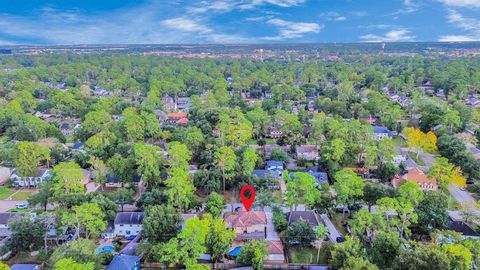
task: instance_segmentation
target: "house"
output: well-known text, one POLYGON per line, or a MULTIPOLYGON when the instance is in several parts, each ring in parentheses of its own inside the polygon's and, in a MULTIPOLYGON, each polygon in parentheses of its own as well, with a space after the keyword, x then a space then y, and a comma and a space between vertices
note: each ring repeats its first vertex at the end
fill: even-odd
POLYGON ((190 107, 190 98, 188 97, 180 97, 178 98, 177 99, 177 109, 180 110, 186 110, 188 111, 190 107))
POLYGON ((10 270, 36 270, 40 269, 38 264, 14 264, 10 266, 10 270))
POLYGON ((74 129, 71 129, 69 124, 68 123, 65 123, 61 124, 59 128, 62 134, 66 137, 72 136, 74 131, 72 130, 74 129))
POLYGON ((379 141, 386 137, 388 138, 392 138, 392 133, 387 127, 381 126, 374 126, 374 140, 379 141))
POLYGON ((264 146, 265 152, 265 156, 268 160, 271 156, 271 154, 274 149, 278 149, 286 153, 288 153, 290 150, 290 145, 286 145, 282 146, 275 144, 268 144, 264 146))
POLYGON ((51 176, 51 171, 45 168, 39 168, 36 175, 34 176, 25 177, 18 175, 16 169, 14 169, 10 178, 13 182, 15 186, 22 187, 35 187, 51 176))
POLYGON ((308 174, 314 177, 318 187, 319 189, 324 183, 328 183, 328 174, 325 172, 317 172, 309 171, 308 174))
POLYGON ((281 137, 282 137, 283 133, 282 131, 277 128, 273 127, 269 129, 268 133, 268 137, 270 138, 277 139, 281 137))
POLYGON ((480 106, 480 100, 474 97, 470 97, 466 99, 465 104, 471 106, 476 107, 480 106))
MULTIPOLYGON (((131 184, 122 182, 120 178, 116 175, 112 174, 107 174, 106 178, 105 187, 114 188, 128 187, 131 184)), ((132 182, 133 185, 137 186, 141 179, 141 177, 140 176, 135 174, 133 177, 132 182)))
POLYGON ((177 107, 176 103, 175 103, 173 98, 169 96, 166 96, 162 98, 162 102, 167 110, 171 110, 169 111, 176 110, 177 108, 177 107))
POLYGON ((392 180, 392 184, 395 188, 399 188, 405 181, 412 181, 418 184, 422 190, 437 190, 438 188, 437 182, 435 178, 428 178, 426 174, 423 171, 416 167, 412 167, 414 168, 409 169, 407 173, 401 176, 397 176, 392 180))
POLYGON ((140 262, 140 257, 138 256, 120 255, 116 255, 110 263, 106 269, 107 270, 139 270, 141 269, 140 262))
POLYGON ((153 112, 154 114, 157 118, 160 123, 163 123, 168 119, 167 114, 166 115, 163 111, 159 110, 154 110, 153 112))
POLYGON ((284 165, 283 161, 280 161, 270 160, 266 162, 266 169, 269 170, 278 170, 283 171, 284 169, 284 165))
POLYGON ((267 221, 265 212, 261 211, 248 211, 240 210, 239 212, 233 213, 225 217, 225 221, 227 228, 232 228, 236 232, 237 236, 236 240, 241 240, 266 239, 266 229, 267 221))
POLYGON ((402 151, 401 148, 398 148, 398 150, 397 154, 393 156, 392 161, 394 165, 398 166, 402 163, 405 163, 407 159, 407 154, 402 151))
POLYGON ((315 145, 299 145, 301 146, 297 146, 296 151, 297 159, 299 160, 316 161, 320 159, 319 151, 319 147, 315 145))
POLYGON ((305 221, 313 227, 319 226, 320 222, 315 212, 311 211, 291 211, 286 214, 286 217, 289 225, 296 222, 300 220, 304 220, 305 221))
POLYGON ((179 124, 184 125, 188 124, 189 121, 187 117, 187 113, 179 112, 175 112, 177 113, 168 113, 167 116, 167 122, 171 124, 179 124))
POLYGON ((475 231, 469 224, 462 221, 457 221, 449 217, 448 226, 447 225, 448 230, 451 230, 462 234, 462 239, 471 238, 476 239, 480 238, 480 234, 475 231))
POLYGON ((480 149, 479 149, 473 145, 471 144, 467 144, 466 146, 467 148, 472 154, 475 158, 476 160, 480 160, 480 149))
POLYGON ((142 212, 121 212, 116 215, 114 222, 114 236, 126 236, 137 235, 141 232, 142 228, 142 224, 144 213, 142 212))
POLYGON ((271 264, 279 263, 283 263, 285 262, 284 247, 282 241, 278 240, 270 240, 268 241, 269 249, 269 254, 266 259, 265 262, 271 264))
POLYGON ((24 215, 25 214, 19 213, 3 212, 5 213, 0 213, 0 242, 4 242, 2 241, 11 236, 11 232, 8 225, 10 221, 16 218, 18 218, 24 215))

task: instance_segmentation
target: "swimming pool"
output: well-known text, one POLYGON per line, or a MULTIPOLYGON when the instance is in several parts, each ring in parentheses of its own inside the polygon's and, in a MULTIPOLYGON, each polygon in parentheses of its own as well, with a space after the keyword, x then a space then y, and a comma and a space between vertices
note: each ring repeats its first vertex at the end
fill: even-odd
POLYGON ((114 247, 111 245, 106 245, 101 247, 100 247, 96 249, 95 254, 96 252, 96 255, 103 253, 112 253, 114 251, 114 247))

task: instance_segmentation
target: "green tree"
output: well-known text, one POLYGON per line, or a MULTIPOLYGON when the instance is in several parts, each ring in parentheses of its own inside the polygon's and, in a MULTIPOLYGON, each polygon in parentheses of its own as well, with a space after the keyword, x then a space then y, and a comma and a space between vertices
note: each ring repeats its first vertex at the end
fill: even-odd
POLYGON ((418 205, 424 198, 424 193, 416 182, 410 181, 406 181, 405 183, 400 186, 399 191, 400 197, 410 202, 414 205, 418 205))
POLYGON ((10 268, 8 265, 0 262, 0 270, 9 270, 10 268))
POLYGON ((332 258, 330 262, 330 267, 334 269, 341 269, 346 263, 349 258, 355 258, 359 259, 363 258, 363 254, 359 240, 355 238, 346 237, 346 241, 340 243, 335 246, 332 252, 332 258))
POLYGON ((401 242, 399 238, 397 233, 393 232, 387 233, 389 232, 379 232, 375 237, 371 251, 372 261, 381 269, 389 269, 392 265, 393 262, 400 252, 401 242))
POLYGON ((165 205, 154 205, 147 208, 146 209, 144 218, 143 222, 142 235, 147 239, 153 243, 163 242, 168 240, 175 236, 180 230, 180 224, 182 221, 181 215, 177 212, 173 206, 165 205))
POLYGON ((242 154, 242 161, 241 165, 242 169, 242 173, 244 176, 248 176, 252 174, 253 170, 254 170, 258 159, 258 155, 254 148, 248 147, 246 147, 242 154))
POLYGON ((264 260, 268 254, 268 245, 266 241, 262 240, 255 240, 253 241, 249 241, 244 244, 237 259, 239 263, 247 265, 251 265, 255 270, 263 270, 263 264, 264 260))
POLYGON ((102 191, 103 189, 103 185, 105 184, 107 176, 107 167, 104 161, 98 158, 99 157, 92 156, 88 162, 91 166, 92 171, 93 169, 94 178, 94 182, 102 187, 102 191))
POLYGON ((110 195, 112 199, 116 204, 120 205, 122 213, 124 210, 124 205, 127 204, 131 204, 135 201, 131 198, 134 194, 134 190, 125 188, 120 188, 111 193, 110 195))
POLYGON ((214 218, 219 217, 223 210, 225 209, 226 205, 224 198, 216 192, 212 192, 208 197, 206 202, 205 209, 206 212, 211 214, 214 218))
POLYGON ((19 176, 36 176, 38 172, 38 167, 42 161, 50 160, 49 150, 48 149, 37 144, 26 142, 20 142, 17 146, 17 157, 15 161, 15 164, 17 168, 19 176))
POLYGON ((223 184, 223 190, 225 193, 226 189, 226 179, 230 179, 235 175, 233 175, 235 167, 237 162, 237 158, 234 151, 232 147, 225 146, 221 146, 215 153, 215 157, 217 166, 222 172, 223 184))
POLYGON ((34 219, 28 216, 23 216, 14 219, 10 221, 8 225, 11 232, 11 237, 9 243, 9 247, 12 251, 16 252, 23 251, 31 251, 36 249, 42 246, 43 242, 44 236, 47 230, 47 226, 42 220, 38 219, 34 219))
POLYGON ((308 205, 314 205, 315 201, 320 195, 315 178, 309 174, 300 172, 295 173, 292 179, 290 179, 288 171, 284 171, 284 175, 287 179, 286 183, 287 189, 286 196, 288 205, 291 207, 296 208, 297 205, 304 203, 308 205))
POLYGON ((418 227, 420 231, 426 235, 430 235, 434 230, 439 229, 443 229, 447 227, 448 219, 448 198, 445 194, 433 191, 431 191, 426 193, 423 201, 416 207, 415 211, 418 216, 418 227))
POLYGON ((44 209, 42 210, 47 211, 47 207, 49 203, 53 198, 54 192, 54 181, 53 181, 49 179, 40 183, 38 187, 37 186, 38 191, 30 195, 27 199, 28 202, 30 206, 35 206, 39 205, 44 209))
POLYGON ((54 268, 54 270, 62 270, 66 269, 73 270, 94 270, 96 265, 92 262, 84 264, 75 262, 73 259, 69 258, 63 258, 55 263, 54 268))
POLYGON ((221 259, 224 254, 227 253, 233 242, 237 234, 232 230, 226 228, 224 221, 221 219, 214 218, 209 221, 209 229, 208 233, 206 237, 205 244, 208 254, 210 254, 214 263, 221 259))
POLYGON ((169 156, 168 161, 170 167, 178 168, 184 170, 184 171, 188 171, 189 167, 189 163, 192 154, 186 145, 178 142, 173 142, 168 145, 168 152, 169 156))
POLYGON ((165 184, 167 188, 165 192, 169 200, 170 204, 179 209, 183 209, 184 210, 188 209, 195 191, 195 187, 190 179, 189 174, 184 170, 179 167, 174 167, 169 170, 169 178, 165 179, 165 184))
POLYGON ((83 172, 81 168, 77 163, 71 161, 69 162, 64 162, 60 163, 53 168, 52 173, 53 171, 54 191, 55 197, 59 198, 65 195, 77 193, 83 193, 85 188, 81 181, 84 177, 83 172))
POLYGON ((367 260, 363 258, 348 257, 343 266, 340 270, 378 270, 379 268, 375 265, 371 263, 367 260))
POLYGON ((141 142, 134 144, 133 150, 134 154, 135 162, 137 166, 137 174, 142 175, 142 179, 149 188, 154 187, 160 185, 161 175, 161 168, 163 157, 161 149, 157 146, 146 145, 141 142))
POLYGON ((304 247, 310 246, 312 242, 317 238, 315 232, 309 223, 302 219, 289 225, 287 229, 285 234, 285 238, 287 243, 292 246, 297 245, 304 247))
POLYGON ((69 241, 65 244, 56 248, 50 257, 47 265, 53 266, 59 261, 65 258, 72 258, 75 262, 87 264, 91 262, 96 262, 97 258, 95 254, 95 250, 97 246, 93 240, 80 238, 78 239, 69 241))
POLYGON ((352 205, 363 196, 364 192, 364 183, 362 179, 352 171, 347 169, 336 172, 335 177, 334 177, 336 181, 333 186, 337 194, 337 204, 342 205, 344 208, 343 215, 345 219, 345 207, 348 207, 352 205))

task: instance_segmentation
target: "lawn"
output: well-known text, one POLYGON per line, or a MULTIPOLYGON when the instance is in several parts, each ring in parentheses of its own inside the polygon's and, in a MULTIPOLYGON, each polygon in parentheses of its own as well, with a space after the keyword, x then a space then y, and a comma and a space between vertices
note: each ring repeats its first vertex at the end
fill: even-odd
POLYGON ((12 190, 9 189, 5 187, 0 187, 0 200, 3 200, 7 198, 13 193, 12 190))
MULTIPOLYGON (((346 230, 344 226, 342 226, 342 220, 343 214, 341 213, 336 213, 336 212, 332 214, 331 219, 332 222, 337 229, 340 234, 342 235, 346 235, 347 234, 346 230)), ((349 213, 345 213, 346 218, 348 218, 349 213)))
POLYGON ((319 264, 326 264, 325 257, 318 253, 318 251, 316 248, 308 247, 303 248, 305 247, 298 248, 290 247, 287 252, 289 261, 289 263, 298 263, 319 264), (318 259, 317 261, 317 257, 318 255, 318 259))
POLYGON ((29 212, 29 209, 19 209, 14 208, 7 210, 7 212, 16 213, 25 213, 29 212))
POLYGON ((31 194, 33 192, 22 191, 20 191, 16 193, 12 196, 12 200, 19 201, 23 201, 27 199, 31 194))
POLYGON ((425 166, 425 163, 421 157, 419 156, 418 160, 417 157, 416 153, 412 152, 409 152, 408 154, 411 159, 414 160, 417 165, 421 166, 425 166))
POLYGON ((407 147, 406 141, 402 138, 399 136, 394 136, 392 139, 396 146, 403 147, 407 147))

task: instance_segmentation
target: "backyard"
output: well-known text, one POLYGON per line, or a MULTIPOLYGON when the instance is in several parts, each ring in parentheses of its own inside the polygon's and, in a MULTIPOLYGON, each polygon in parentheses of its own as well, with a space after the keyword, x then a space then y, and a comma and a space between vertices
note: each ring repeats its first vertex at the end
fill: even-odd
POLYGON ((326 258, 321 253, 320 254, 318 249, 312 247, 306 248, 308 247, 303 247, 299 248, 295 247, 290 247, 287 252, 289 261, 289 263, 298 263, 321 264, 327 264, 326 258))

